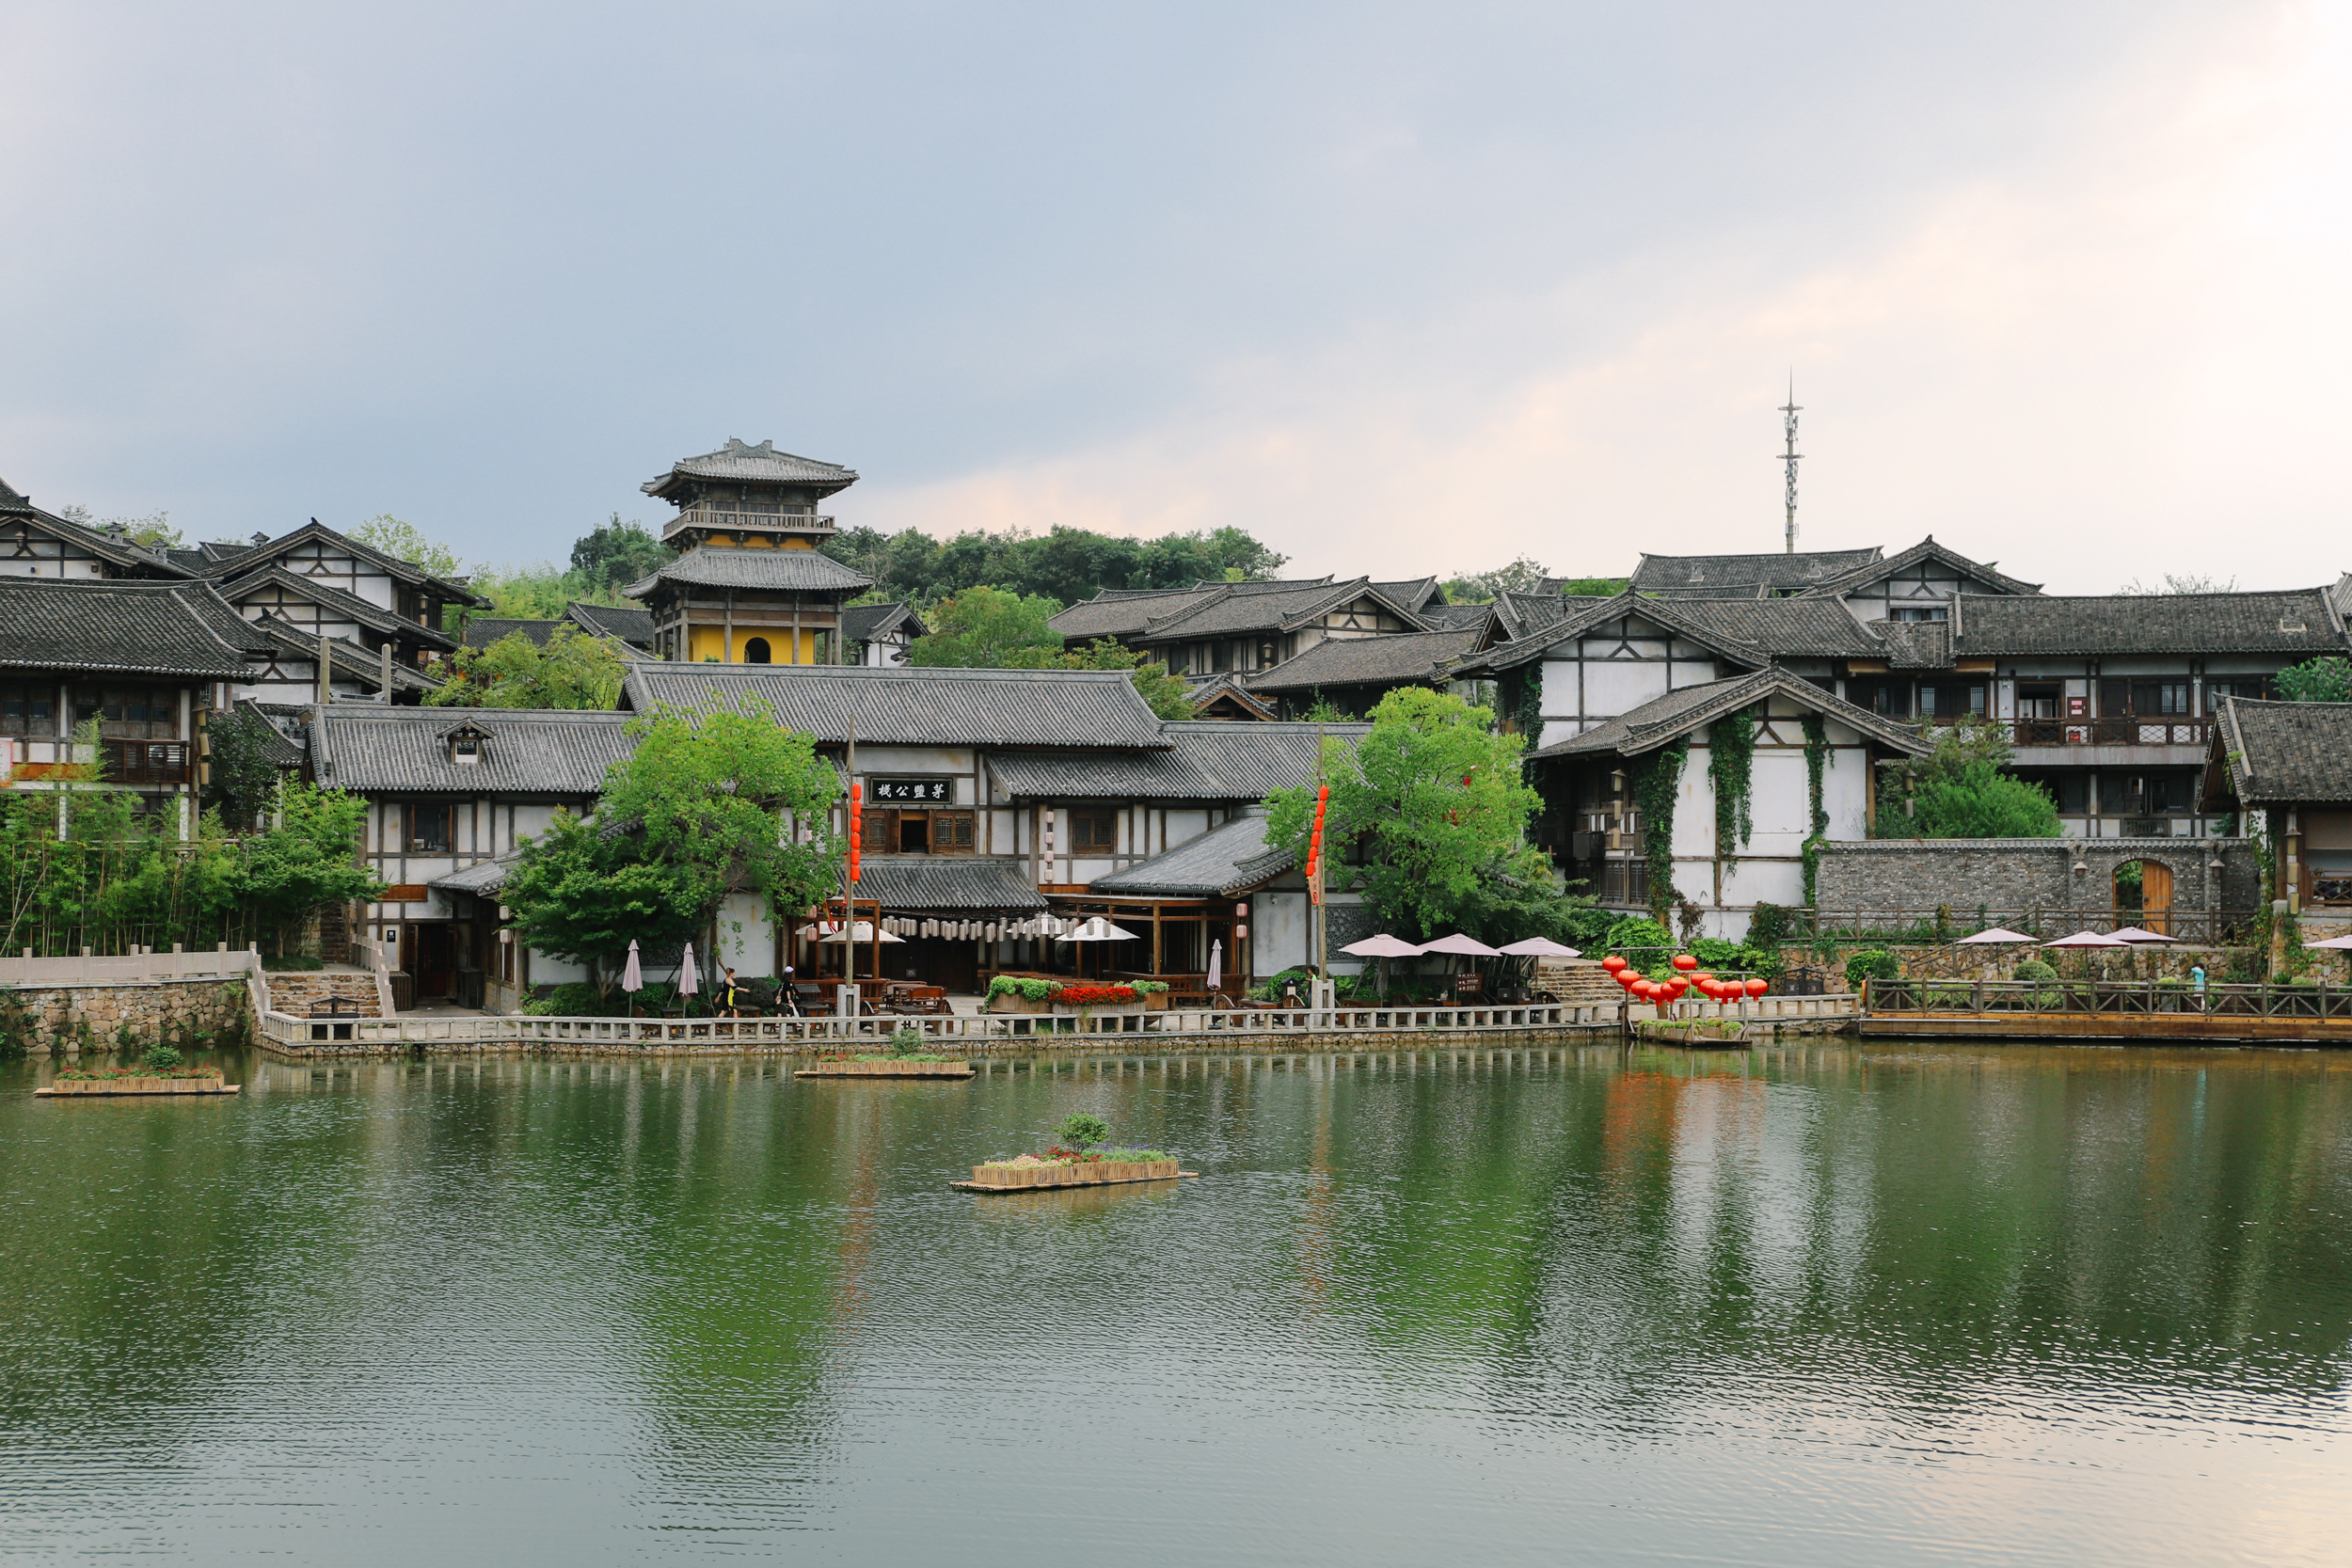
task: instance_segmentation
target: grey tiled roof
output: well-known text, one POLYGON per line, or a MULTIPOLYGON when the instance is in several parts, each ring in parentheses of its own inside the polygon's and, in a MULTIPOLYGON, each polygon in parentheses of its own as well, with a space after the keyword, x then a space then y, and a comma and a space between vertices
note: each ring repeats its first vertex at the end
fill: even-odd
POLYGON ((1936 561, 1987 583, 1997 592, 2011 594, 2037 594, 2042 585, 2010 578, 1994 569, 1993 563, 1976 562, 1936 542, 1931 536, 1896 555, 1860 566, 1803 591, 1806 595, 1838 595, 1927 561, 1936 561))
POLYGON ((240 714, 259 726, 255 733, 261 736, 261 749, 263 759, 281 769, 298 769, 306 760, 307 752, 301 744, 287 737, 260 705, 249 699, 240 699, 233 705, 240 714))
POLYGON ((1880 561, 1882 549, 1875 546, 1856 550, 1739 555, 1677 556, 1643 554, 1629 585, 1640 592, 1674 596, 1758 597, 1769 592, 1801 590, 1841 577, 1880 561))
POLYGON ((1053 616, 1047 624, 1073 641, 1102 637, 1130 638, 1139 633, 1154 619, 1200 603, 1219 591, 1222 586, 1168 591, 1104 591, 1053 616))
POLYGON ((483 896, 494 894, 501 888, 518 863, 519 855, 510 852, 494 859, 481 861, 428 881, 426 885, 435 890, 483 896))
POLYGON ((1317 688, 1369 684, 1400 684, 1444 681, 1446 666, 1476 646, 1479 629, 1451 629, 1433 632, 1326 640, 1248 681, 1252 691, 1300 691, 1317 688))
POLYGON ((1890 669, 1949 670, 1952 662, 1949 621, 1915 623, 1879 621, 1871 623, 1870 629, 1875 632, 1883 647, 1890 669))
POLYGON ((1186 695, 1205 718, 1215 706, 1230 703, 1242 708, 1252 721, 1271 721, 1276 711, 1263 699, 1253 694, 1231 673, 1217 673, 1202 678, 1186 677, 1187 687, 1186 695))
POLYGON ((640 649, 649 648, 654 633, 654 618, 651 612, 640 608, 601 606, 574 600, 567 608, 564 617, 590 633, 611 637, 640 649))
POLYGON ((868 642, 900 628, 916 637, 924 635, 928 629, 920 618, 905 601, 845 607, 842 611, 842 633, 846 640, 868 642))
POLYGON ((854 592, 870 586, 871 580, 816 549, 776 547, 757 548, 703 546, 693 548, 623 591, 624 596, 640 599, 649 596, 660 583, 792 592, 854 592))
POLYGON ((199 547, 208 558, 218 551, 218 560, 199 575, 216 578, 239 577, 266 562, 274 562, 293 547, 316 541, 368 562, 399 582, 437 590, 448 602, 488 608, 488 601, 460 583, 439 578, 413 563, 367 546, 313 519, 279 538, 259 542, 248 547, 207 543, 199 547))
POLYGON ((1811 598, 1778 598, 1774 599, 1671 600, 1672 613, 1745 649, 1776 657, 1847 657, 1874 658, 1885 657, 1884 645, 1871 627, 1862 625, 1838 600, 1811 598))
POLYGON ((1442 599, 1438 578, 1432 576, 1422 578, 1399 581, 1375 581, 1371 585, 1391 600, 1408 610, 1419 612, 1442 599))
POLYGON ((1494 605, 1485 602, 1433 604, 1422 606, 1419 613, 1435 627, 1457 629, 1483 628, 1494 611, 1494 605))
MULTIPOLYGON (((369 690, 380 689, 381 656, 344 639, 333 639, 330 653, 334 673, 357 682, 369 690)), ((271 645, 279 655, 315 662, 318 646, 317 635, 267 616, 251 624, 267 636, 271 645)), ((392 683, 396 690, 420 692, 439 689, 443 682, 395 659, 392 683)))
POLYGON ((864 856, 853 896, 879 901, 885 913, 937 911, 982 912, 1042 911, 1048 901, 1025 877, 1021 860, 968 855, 864 856))
POLYGON ((2058 655, 2106 656, 2136 654, 2276 654, 2298 658, 2346 652, 2346 633, 2325 589, 2187 594, 2068 596, 1961 595, 1954 603, 1953 652, 1962 657, 2058 655))
POLYGON ((611 711, 474 709, 338 703, 314 712, 310 733, 312 764, 321 784, 373 793, 499 795, 585 800, 599 792, 609 768, 634 747, 625 731, 631 715, 611 711), (451 761, 446 736, 466 722, 487 732, 479 764, 462 765, 451 761))
POLYGON ((179 579, 192 575, 171 550, 133 544, 98 529, 87 528, 32 504, 29 499, 0 479, 0 525, 18 523, 66 541, 133 577, 179 579))
MULTIPOLYGON (((1567 600, 1567 613, 1559 621, 1465 659, 1459 671, 1464 677, 1513 668, 1540 659, 1549 649, 1629 615, 1636 616, 1731 660, 1753 665, 1766 664, 1772 655, 1762 643, 1740 633, 1755 630, 1742 616, 1738 629, 1715 622, 1730 620, 1730 615, 1720 614, 1713 620, 1700 619, 1706 610, 1723 610, 1722 603, 1704 605, 1697 601, 1653 598, 1631 589, 1613 597, 1567 600)), ((1815 605, 1806 614, 1826 608, 1852 622, 1842 607, 1815 605)))
POLYGON ((559 621, 550 619, 473 617, 466 621, 463 637, 464 646, 475 649, 485 648, 510 635, 519 632, 543 648, 559 621))
MULTIPOLYGON (((1018 800, 1141 799, 1170 800, 1259 801, 1275 790, 1313 781, 1319 753, 1317 726, 1304 723, 1181 721, 1162 726, 1169 748, 1159 752, 1050 752, 993 755, 989 761, 993 781, 1018 800)), ((1343 740, 1355 740, 1367 732, 1364 724, 1327 724, 1322 733, 1343 740)))
MULTIPOLYGON (((2273 702, 2231 697, 2223 700, 2215 745, 2229 771, 2229 783, 2240 800, 2249 802, 2352 802, 2352 704, 2273 702)), ((2276 835, 2283 830, 2274 821, 2270 831, 2276 835)))
POLYGON ((246 674, 252 656, 265 656, 272 647, 265 634, 243 618, 208 585, 186 580, 66 579, 0 576, 0 667, 179 675, 195 678, 236 679, 246 674))
POLYGON ((1267 817, 1251 812, 1157 856, 1092 881, 1088 892, 1134 897, 1202 898, 1231 895, 1250 890, 1290 868, 1295 859, 1288 853, 1269 847, 1266 839, 1267 817))
POLYGON ((318 579, 294 573, 272 562, 248 572, 218 579, 222 595, 233 603, 246 603, 263 587, 278 587, 340 617, 399 640, 419 641, 441 650, 453 650, 457 642, 439 630, 402 616, 318 579))
POLYGON ((647 495, 664 495, 680 478, 813 485, 836 490, 855 482, 858 473, 843 466, 779 451, 770 439, 752 446, 731 436, 719 451, 677 460, 672 470, 640 486, 647 495))
POLYGON ((704 664, 645 660, 634 664, 625 688, 625 703, 641 712, 660 704, 696 710, 715 702, 735 706, 759 700, 785 724, 832 746, 849 740, 852 724, 860 744, 1139 749, 1162 749, 1161 725, 1124 672, 704 664))
POLYGON ((1934 748, 1911 730, 1841 700, 1775 666, 1748 674, 1677 689, 1576 736, 1528 753, 1530 760, 1609 753, 1634 756, 1655 751, 1708 723, 1778 694, 1858 730, 1889 749, 1922 755, 1934 748))
POLYGON ((1426 623, 1365 578, 1334 583, 1317 584, 1277 592, 1266 591, 1266 585, 1228 584, 1192 604, 1151 620, 1138 635, 1145 640, 1186 639, 1292 630, 1311 622, 1330 610, 1367 596, 1379 600, 1411 629, 1426 629, 1426 623))

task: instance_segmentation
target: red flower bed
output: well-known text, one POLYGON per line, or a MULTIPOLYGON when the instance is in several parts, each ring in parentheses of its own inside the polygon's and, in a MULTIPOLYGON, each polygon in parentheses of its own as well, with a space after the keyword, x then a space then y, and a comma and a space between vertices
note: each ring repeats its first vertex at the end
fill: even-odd
POLYGON ((1079 985, 1063 987, 1054 993, 1053 1001, 1061 1004, 1074 1006, 1090 1006, 1113 1003, 1130 1003, 1137 1000, 1140 994, 1130 985, 1079 985))

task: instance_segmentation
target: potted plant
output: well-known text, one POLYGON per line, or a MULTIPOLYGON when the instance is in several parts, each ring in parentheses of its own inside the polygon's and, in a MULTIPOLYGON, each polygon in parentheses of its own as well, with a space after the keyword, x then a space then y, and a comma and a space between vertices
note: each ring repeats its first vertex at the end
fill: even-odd
POLYGON ((1167 982, 1144 980, 1132 983, 1133 989, 1141 996, 1146 1011, 1166 1011, 1169 1006, 1169 987, 1167 982))
POLYGON ((1082 1018, 1103 1015, 1139 1014, 1145 1009, 1141 994, 1136 987, 1128 984, 1062 984, 1052 994, 1052 1008, 1057 1014, 1073 1013, 1082 1018))
POLYGON ((985 999, 986 1011, 1002 1014, 1017 1013, 1042 1014, 1050 1011, 1050 999, 1056 988, 1055 982, 1044 978, 999 974, 992 978, 985 999))

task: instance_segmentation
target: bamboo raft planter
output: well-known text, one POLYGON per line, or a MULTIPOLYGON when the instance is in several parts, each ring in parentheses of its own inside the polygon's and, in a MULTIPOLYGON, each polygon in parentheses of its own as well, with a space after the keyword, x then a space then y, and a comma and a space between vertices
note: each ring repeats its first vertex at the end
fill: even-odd
POLYGON ((976 1073, 968 1061, 820 1061, 814 1067, 795 1070, 795 1078, 840 1077, 845 1078, 867 1077, 887 1078, 969 1079, 976 1073))
POLYGON ((949 1183, 955 1188, 977 1192, 1005 1193, 1166 1180, 1185 1178, 1197 1179, 1199 1173, 1181 1170, 1179 1160, 1137 1162, 1101 1162, 1070 1165, 1041 1165, 1024 1167, 976 1165, 972 1180, 949 1183))
POLYGON ((116 1078, 58 1080, 33 1091, 37 1097, 130 1096, 180 1095, 232 1095, 238 1093, 242 1085, 227 1084, 220 1076, 177 1077, 125 1076, 116 1078))
POLYGON ((1682 1046, 1696 1049, 1744 1049, 1748 1044, 1745 1024, 1735 1022, 1709 1020, 1679 1024, 1650 1021, 1637 1022, 1633 1026, 1636 1038, 1645 1043, 1682 1046), (1729 1033, 1716 1033, 1727 1027, 1729 1033))

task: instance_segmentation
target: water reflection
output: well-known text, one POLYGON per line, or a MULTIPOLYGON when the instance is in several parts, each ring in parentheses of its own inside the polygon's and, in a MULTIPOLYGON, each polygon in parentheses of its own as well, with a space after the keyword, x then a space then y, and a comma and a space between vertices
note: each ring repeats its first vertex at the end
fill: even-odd
POLYGON ((64 1554, 136 1548, 188 1560, 474 1561, 523 1552, 585 1561, 769 1554, 807 1540, 848 1560, 1017 1562, 1066 1535, 1186 1561, 1661 1560, 1777 1562, 2321 1560, 2344 1526, 2351 1063, 2317 1053, 1819 1046, 1749 1054, 1603 1050, 995 1066, 971 1083, 797 1083, 779 1063, 466 1062, 324 1069, 245 1060, 239 1101, 32 1102, 32 1069, 0 1080, 0 1424, 18 1482, 0 1496, 0 1544, 64 1554), (1037 1145, 1072 1110, 1104 1115, 1123 1140, 1178 1150, 1202 1180, 998 1197, 948 1190, 977 1158, 1037 1145))

